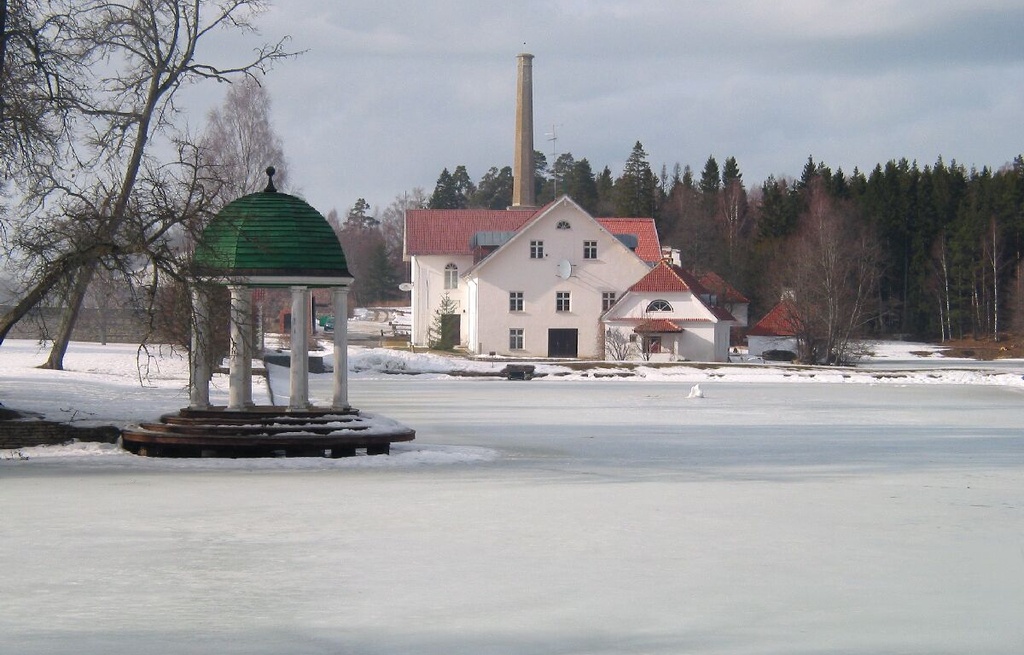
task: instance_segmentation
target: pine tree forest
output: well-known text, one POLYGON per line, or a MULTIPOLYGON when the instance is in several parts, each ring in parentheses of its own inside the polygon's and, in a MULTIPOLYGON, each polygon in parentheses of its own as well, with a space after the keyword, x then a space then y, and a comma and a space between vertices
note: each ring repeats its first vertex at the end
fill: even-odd
MULTIPOLYGON (((655 219, 663 246, 678 249, 682 265, 697 272, 715 271, 748 296, 754 322, 776 304, 784 293, 801 293, 797 265, 810 259, 806 251, 809 234, 821 229, 821 215, 828 214, 859 261, 856 284, 871 284, 857 326, 858 336, 894 336, 941 341, 966 338, 998 340, 1006 333, 1024 331, 1024 158, 1019 156, 1008 166, 980 170, 941 160, 925 165, 903 159, 886 162, 865 173, 855 168, 850 174, 808 157, 798 179, 770 178, 758 184, 748 184, 736 159, 708 157, 699 173, 678 163, 655 174, 639 141, 628 155, 622 174, 615 178, 607 166, 596 173, 588 159, 560 154, 549 168, 545 157, 537 156, 536 185, 539 205, 566 194, 595 216, 649 216, 655 219)), ((445 168, 426 204, 435 208, 503 208, 511 203, 511 177, 509 167, 491 167, 475 185, 462 165, 452 174, 445 168)))

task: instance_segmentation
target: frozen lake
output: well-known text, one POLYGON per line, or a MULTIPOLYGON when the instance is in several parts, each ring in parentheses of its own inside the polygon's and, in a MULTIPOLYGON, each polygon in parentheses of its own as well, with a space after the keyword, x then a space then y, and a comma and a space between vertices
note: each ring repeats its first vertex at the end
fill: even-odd
POLYGON ((0 653, 256 653, 264 654, 520 653, 1020 653, 1024 647, 1024 395, 1018 386, 701 382, 705 398, 687 399, 690 384, 631 380, 514 382, 387 376, 352 382, 352 405, 400 420, 419 432, 386 463, 365 466, 366 459, 271 467, 238 462, 222 467, 122 457, 0 462, 0 562, 0 653), (404 453, 418 448, 437 457, 403 463, 404 453))

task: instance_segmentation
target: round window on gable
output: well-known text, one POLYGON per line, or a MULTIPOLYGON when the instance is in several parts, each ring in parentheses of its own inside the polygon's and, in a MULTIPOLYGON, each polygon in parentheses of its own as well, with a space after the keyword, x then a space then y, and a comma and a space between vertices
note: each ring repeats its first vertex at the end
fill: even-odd
POLYGON ((648 312, 670 312, 674 310, 668 301, 661 299, 656 299, 649 303, 646 310, 648 312))
POLYGON ((567 230, 572 228, 569 222, 565 220, 560 220, 556 225, 556 229, 561 230, 567 230))

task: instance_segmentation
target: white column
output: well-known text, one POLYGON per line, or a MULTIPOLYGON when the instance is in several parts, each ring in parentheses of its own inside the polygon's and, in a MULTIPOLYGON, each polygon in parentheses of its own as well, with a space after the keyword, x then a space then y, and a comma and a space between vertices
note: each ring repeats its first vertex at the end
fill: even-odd
POLYGON ((344 287, 336 287, 333 291, 334 323, 334 363, 333 386, 333 400, 332 409, 349 409, 347 371, 348 367, 347 346, 347 299, 348 289, 344 287))
POLYGON ((251 340, 251 328, 250 324, 252 291, 247 287, 232 284, 229 288, 230 294, 230 338, 229 391, 228 410, 242 410, 252 405, 251 340))
POLYGON ((192 323, 190 365, 190 398, 189 409, 210 409, 209 390, 209 384, 211 375, 208 344, 209 340, 209 320, 206 295, 199 287, 192 287, 192 323))
POLYGON ((292 296, 291 330, 290 383, 290 393, 289 410, 305 410, 309 408, 308 391, 308 345, 309 299, 308 288, 304 286, 291 286, 292 296))

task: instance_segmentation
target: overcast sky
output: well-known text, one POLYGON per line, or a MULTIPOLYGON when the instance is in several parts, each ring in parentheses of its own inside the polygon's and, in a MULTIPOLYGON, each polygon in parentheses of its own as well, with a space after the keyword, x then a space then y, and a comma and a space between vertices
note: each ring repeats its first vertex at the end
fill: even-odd
MULTIPOLYGON (((524 50, 534 54, 534 112, 536 149, 588 158, 596 172, 607 164, 617 176, 635 141, 642 141, 654 170, 688 164, 699 174, 708 156, 736 157, 748 189, 770 176, 797 176, 808 156, 848 172, 903 157, 930 165, 940 156, 970 166, 999 168, 1024 151, 1024 3, 1018 0, 564 0, 483 2, 478 0, 277 0, 259 22, 265 41, 290 34, 293 49, 308 51, 296 60, 278 64, 265 81, 272 99, 274 125, 283 139, 293 190, 325 214, 333 207, 343 212, 362 196, 376 209, 416 186, 431 192, 442 168, 465 164, 475 181, 491 166, 512 165, 516 55, 524 50)), ((205 103, 223 99, 223 86, 204 85, 205 103)))

